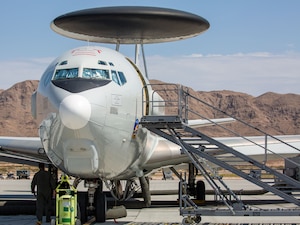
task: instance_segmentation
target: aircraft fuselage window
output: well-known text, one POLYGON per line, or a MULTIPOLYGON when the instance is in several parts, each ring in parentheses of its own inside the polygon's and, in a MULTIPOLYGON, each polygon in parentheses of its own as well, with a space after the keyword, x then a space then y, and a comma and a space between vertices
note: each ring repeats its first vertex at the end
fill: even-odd
POLYGON ((71 68, 69 69, 60 69, 56 70, 54 77, 54 80, 65 79, 70 79, 78 77, 78 68, 71 68))
POLYGON ((109 70, 103 69, 95 69, 87 68, 83 68, 83 71, 82 78, 91 79, 109 79, 109 70))

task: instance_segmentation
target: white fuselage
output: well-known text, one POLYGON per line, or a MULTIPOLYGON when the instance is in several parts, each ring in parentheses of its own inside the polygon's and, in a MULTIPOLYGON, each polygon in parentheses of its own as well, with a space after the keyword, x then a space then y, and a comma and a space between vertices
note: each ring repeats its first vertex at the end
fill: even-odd
MULTIPOLYGON (((47 155, 54 165, 68 174, 84 178, 119 179, 125 179, 136 174, 141 176, 142 172, 140 168, 150 157, 152 149, 151 144, 147 138, 150 134, 147 130, 138 128, 137 123, 146 109, 142 101, 143 88, 145 84, 149 84, 148 80, 141 75, 129 60, 119 53, 113 50, 101 47, 82 47, 70 51, 55 60, 45 72, 40 81, 37 93, 33 95, 33 110, 36 117, 41 124, 39 129, 40 137, 47 155)), ((150 85, 146 91, 152 92, 150 85)), ((156 112, 147 112, 152 114, 156 112)))

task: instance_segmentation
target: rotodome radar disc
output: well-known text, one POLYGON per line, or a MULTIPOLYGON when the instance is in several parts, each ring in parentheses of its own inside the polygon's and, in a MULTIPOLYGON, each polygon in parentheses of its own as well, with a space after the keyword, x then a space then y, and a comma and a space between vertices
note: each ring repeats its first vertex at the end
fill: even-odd
POLYGON ((121 7, 111 7, 95 8, 77 11, 65 14, 54 19, 51 24, 51 28, 56 32, 64 36, 80 40, 103 43, 137 44, 138 43, 156 43, 174 41, 188 38, 196 36, 205 31, 209 28, 209 22, 200 16, 187 12, 171 9, 153 7, 135 6, 125 6, 121 7))

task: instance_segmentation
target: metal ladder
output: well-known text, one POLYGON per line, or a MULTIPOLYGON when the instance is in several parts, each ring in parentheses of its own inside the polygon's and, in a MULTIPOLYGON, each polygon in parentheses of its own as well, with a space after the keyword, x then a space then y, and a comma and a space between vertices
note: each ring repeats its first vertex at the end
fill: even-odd
MULTIPOLYGON (((265 190, 273 193, 286 201, 294 204, 300 207, 300 201, 292 195, 300 191, 300 182, 267 166, 265 162, 259 162, 248 156, 243 154, 215 139, 195 129, 193 129, 187 125, 188 113, 192 111, 188 106, 189 98, 197 98, 191 95, 185 90, 180 87, 175 92, 179 94, 177 109, 178 115, 144 115, 141 119, 140 124, 152 132, 180 146, 183 153, 187 155, 198 170, 200 170, 206 179, 218 195, 229 209, 221 213, 223 215, 269 215, 267 211, 259 212, 255 210, 251 210, 241 202, 239 198, 230 190, 220 177, 218 177, 206 170, 207 166, 203 164, 203 159, 227 170, 261 187, 265 190), (252 171, 243 171, 232 163, 232 159, 237 160, 246 164, 251 165, 252 171), (275 185, 261 179, 261 174, 267 175, 282 182, 282 185, 275 185), (231 197, 229 199, 215 182, 215 177, 223 185, 231 197), (231 201, 233 197, 234 201, 231 201)), ((181 215, 188 215, 192 214, 196 215, 205 213, 189 201, 184 193, 182 201, 185 202, 184 206, 181 210, 181 215), (195 210, 190 210, 192 206, 195 210)), ((299 210, 289 211, 289 214, 283 210, 276 210, 281 212, 285 215, 300 215, 299 210)), ((157 105, 150 102, 150 106, 157 105)), ((181 181, 183 186, 185 181, 181 181)), ((272 215, 276 211, 272 210, 272 215)), ((210 215, 207 211, 206 214, 210 215)))

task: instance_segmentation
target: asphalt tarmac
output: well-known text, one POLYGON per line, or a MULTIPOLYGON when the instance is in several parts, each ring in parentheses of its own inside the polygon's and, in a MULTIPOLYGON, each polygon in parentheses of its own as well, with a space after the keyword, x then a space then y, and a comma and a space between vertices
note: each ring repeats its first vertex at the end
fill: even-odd
MULTIPOLYGON (((0 180, 0 225, 24 225, 35 224, 36 219, 30 208, 34 207, 35 203, 35 199, 30 190, 30 184, 31 180, 0 180), (11 205, 14 216, 7 214, 4 209, 7 205, 11 205)), ((127 216, 123 218, 107 220, 104 224, 125 224, 136 225, 157 224, 161 225, 174 224, 181 224, 183 219, 181 215, 177 201, 177 195, 154 195, 152 198, 152 206, 149 208, 142 208, 137 206, 133 206, 130 203, 126 206, 127 210, 127 216)), ((200 224, 288 224, 300 224, 300 216, 216 216, 208 216, 202 215, 200 224)), ((241 195, 241 199, 246 202, 251 203, 250 207, 254 209, 269 209, 300 210, 295 205, 283 202, 277 197, 269 193, 257 195, 241 195)), ((151 180, 150 186, 152 190, 172 190, 176 192, 178 185, 178 180, 151 180)), ((237 179, 232 180, 226 180, 227 185, 234 190, 238 190, 242 193, 247 190, 256 190, 260 193, 260 188, 243 180, 237 179)), ((206 204, 200 207, 207 209, 215 209, 224 208, 224 206, 214 203, 215 195, 208 195, 206 198, 206 204)), ((95 223, 92 218, 86 224, 92 224, 94 225, 102 223, 95 223)), ((84 190, 83 186, 79 186, 79 191, 84 190)), ((51 224, 49 223, 43 222, 43 224, 51 224)))

